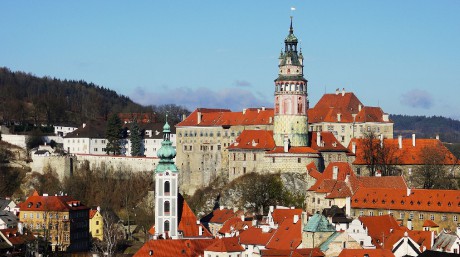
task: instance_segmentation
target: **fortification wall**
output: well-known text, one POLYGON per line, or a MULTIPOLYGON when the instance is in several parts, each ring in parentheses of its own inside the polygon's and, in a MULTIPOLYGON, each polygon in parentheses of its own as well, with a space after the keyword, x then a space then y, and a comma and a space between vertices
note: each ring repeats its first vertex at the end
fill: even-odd
POLYGON ((3 134, 1 135, 2 141, 4 141, 11 144, 16 145, 22 148, 26 148, 26 144, 27 136, 25 135, 17 135, 7 134, 3 134))
POLYGON ((76 163, 75 161, 76 168, 80 167, 87 161, 88 161, 92 169, 98 169, 103 168, 112 170, 125 169, 129 169, 134 172, 151 171, 155 169, 158 164, 159 160, 158 158, 148 157, 136 157, 116 156, 96 155, 82 154, 78 154, 74 156, 76 157, 76 163))

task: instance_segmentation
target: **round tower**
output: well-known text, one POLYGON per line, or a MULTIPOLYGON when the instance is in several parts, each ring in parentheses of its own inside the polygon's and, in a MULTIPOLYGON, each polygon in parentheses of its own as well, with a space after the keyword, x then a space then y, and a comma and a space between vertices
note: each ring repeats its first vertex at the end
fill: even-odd
POLYGON ((288 36, 285 39, 285 48, 281 53, 279 59, 279 72, 278 77, 275 81, 275 105, 274 128, 274 138, 277 146, 281 146, 285 145, 285 138, 287 137, 290 146, 308 146, 308 125, 307 114, 308 106, 307 81, 303 75, 303 58, 301 50, 297 48, 298 40, 293 32, 292 19, 291 15, 291 22, 288 36))

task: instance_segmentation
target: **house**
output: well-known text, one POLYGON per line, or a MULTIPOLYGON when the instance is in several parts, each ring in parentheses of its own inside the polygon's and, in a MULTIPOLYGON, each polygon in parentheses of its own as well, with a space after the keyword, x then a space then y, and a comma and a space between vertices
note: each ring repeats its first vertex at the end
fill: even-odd
POLYGON ((203 257, 204 256, 223 257, 241 257, 245 249, 243 248, 239 242, 239 238, 237 237, 225 237, 217 239, 213 244, 205 248, 203 257))
POLYGON ((365 133, 373 132, 380 135, 381 133, 386 138, 393 138, 393 122, 389 119, 389 115, 383 111, 380 107, 376 107, 364 106, 354 93, 345 91, 345 89, 341 90, 337 89, 333 94, 324 94, 314 107, 308 110, 309 131, 319 132, 324 131, 332 132, 337 139, 344 145, 348 145, 352 138, 362 138, 365 133))
POLYGON ((132 257, 152 257, 150 256, 163 257, 179 256, 188 257, 194 257, 205 256, 204 253, 205 249, 217 241, 217 239, 185 239, 163 240, 150 240, 145 243, 132 257))
POLYGON ((100 207, 99 206, 97 207, 92 207, 89 211, 89 228, 90 234, 93 239, 97 239, 101 241, 103 240, 104 221, 103 216, 102 216, 100 207))
POLYGON ((67 134, 72 132, 76 130, 78 128, 74 126, 55 125, 54 125, 54 133, 56 136, 65 137, 67 134))
POLYGON ((225 222, 235 217, 238 217, 239 215, 238 211, 235 209, 226 208, 225 206, 218 206, 220 207, 213 210, 213 211, 204 217, 200 220, 206 228, 208 228, 211 233, 215 238, 219 235, 219 231, 223 228, 225 222))
POLYGON ((314 215, 309 218, 307 222, 303 228, 302 237, 302 242, 303 246, 309 248, 314 247, 318 247, 322 244, 332 235, 336 232, 335 227, 331 224, 329 222, 326 217, 319 213, 315 213, 314 215))
POLYGON ((16 208, 16 204, 9 198, 0 198, 0 211, 4 210, 5 211, 13 212, 14 213, 16 208))
POLYGON ((50 196, 47 194, 39 195, 36 190, 32 195, 28 197, 25 201, 19 204, 20 209, 20 213, 19 217, 25 228, 38 236, 50 241, 52 251, 67 251, 71 252, 82 251, 87 251, 90 247, 89 224, 89 208, 84 205, 79 201, 67 195, 60 195, 50 196))
POLYGON ((458 235, 453 233, 449 233, 444 230, 435 238, 432 248, 432 250, 437 251, 459 254, 460 252, 460 239, 458 235))
POLYGON ((28 254, 32 253, 37 250, 34 243, 36 239, 30 231, 26 230, 20 225, 18 227, 12 228, 0 229, 0 256, 29 256, 28 254))
POLYGON ((9 211, 1 210, 0 213, 0 229, 2 229, 13 228, 17 226, 19 219, 14 213, 9 211))
POLYGON ((343 231, 337 231, 335 232, 324 241, 319 247, 319 248, 325 255, 326 256, 337 256, 345 249, 362 249, 361 245, 357 241, 353 240, 347 232, 342 230, 343 231))

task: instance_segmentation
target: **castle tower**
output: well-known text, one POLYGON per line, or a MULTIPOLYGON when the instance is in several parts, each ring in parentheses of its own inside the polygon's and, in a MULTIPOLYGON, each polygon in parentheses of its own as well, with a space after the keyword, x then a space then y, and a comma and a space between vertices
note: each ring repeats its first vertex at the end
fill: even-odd
POLYGON ((297 49, 298 40, 293 32, 292 19, 291 15, 291 22, 288 36, 285 39, 285 48, 281 53, 279 59, 279 73, 278 77, 275 81, 275 105, 274 128, 274 139, 277 146, 281 146, 285 145, 285 141, 288 141, 290 146, 308 146, 308 135, 307 114, 308 104, 307 81, 303 76, 303 57, 301 51, 297 49))
POLYGON ((161 235, 164 239, 170 237, 174 239, 178 237, 178 179, 179 173, 173 159, 176 157, 176 150, 172 147, 172 143, 170 140, 170 126, 167 121, 167 115, 166 117, 166 122, 163 128, 163 140, 162 145, 157 154, 160 160, 155 170, 155 181, 156 185, 155 190, 155 238, 161 235))

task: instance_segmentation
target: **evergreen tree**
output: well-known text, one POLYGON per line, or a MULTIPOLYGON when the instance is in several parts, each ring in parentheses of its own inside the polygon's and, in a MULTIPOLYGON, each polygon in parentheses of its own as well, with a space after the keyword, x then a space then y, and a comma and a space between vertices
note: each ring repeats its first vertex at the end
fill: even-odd
POLYGON ((144 148, 142 142, 143 136, 142 138, 142 133, 140 129, 137 120, 135 118, 131 124, 130 131, 131 151, 131 156, 143 156, 144 154, 144 148))
POLYGON ((107 154, 120 155, 121 153, 121 147, 120 142, 122 138, 122 123, 120 119, 117 114, 112 114, 109 118, 107 122, 106 139, 107 139, 106 152, 107 154))

